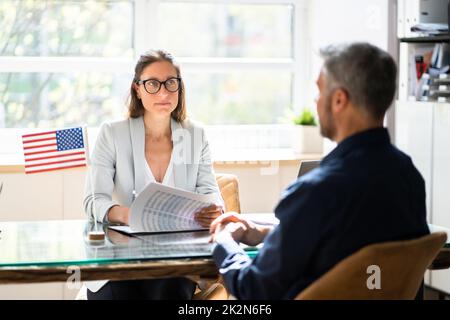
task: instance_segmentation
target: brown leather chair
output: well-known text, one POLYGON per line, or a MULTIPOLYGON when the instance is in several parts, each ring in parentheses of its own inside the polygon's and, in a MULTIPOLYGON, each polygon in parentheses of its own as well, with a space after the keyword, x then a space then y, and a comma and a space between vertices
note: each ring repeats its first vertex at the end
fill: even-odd
POLYGON ((197 290, 193 296, 193 300, 228 300, 229 295, 225 287, 222 283, 218 282, 215 282, 203 290, 197 290))
MULTIPOLYGON (((216 174, 216 178, 225 206, 225 212, 232 211, 239 213, 241 213, 239 197, 238 182, 237 176, 230 174, 216 174)), ((220 278, 213 281, 207 281, 207 283, 201 286, 207 287, 202 290, 198 289, 194 295, 193 300, 228 300, 229 295, 224 285, 221 276, 220 278)))
POLYGON ((216 180, 218 184, 223 199, 225 203, 225 212, 232 211, 239 213, 241 213, 239 196, 238 181, 237 176, 230 174, 216 174, 216 180))
POLYGON ((422 282, 423 277, 426 270, 445 243, 447 238, 446 233, 438 232, 412 240, 388 242, 370 245, 365 247, 343 260, 304 290, 297 295, 296 300, 331 300, 338 299, 343 300, 358 299, 362 300, 377 299, 395 300, 414 299, 422 282), (373 272, 368 273, 367 268, 372 265, 380 266, 380 289, 368 289, 367 283, 373 272))

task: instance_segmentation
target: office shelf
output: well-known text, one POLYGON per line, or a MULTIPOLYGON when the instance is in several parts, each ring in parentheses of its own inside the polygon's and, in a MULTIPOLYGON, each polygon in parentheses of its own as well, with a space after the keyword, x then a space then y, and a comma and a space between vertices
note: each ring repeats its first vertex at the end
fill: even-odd
POLYGON ((446 42, 450 42, 450 34, 444 34, 446 35, 428 36, 418 37, 400 38, 400 42, 409 43, 433 43, 446 42))

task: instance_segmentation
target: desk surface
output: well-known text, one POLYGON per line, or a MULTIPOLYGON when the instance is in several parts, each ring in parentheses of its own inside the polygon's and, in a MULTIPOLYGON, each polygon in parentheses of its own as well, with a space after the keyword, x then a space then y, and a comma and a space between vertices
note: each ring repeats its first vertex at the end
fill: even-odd
POLYGON ((99 224, 98 227, 104 229, 107 238, 101 243, 92 243, 87 240, 87 233, 93 229, 93 225, 84 220, 67 220, 61 221, 0 222, 0 283, 23 283, 65 281, 70 277, 75 270, 80 270, 80 281, 109 279, 113 280, 158 278, 182 276, 190 277, 194 279, 217 277, 217 269, 211 257, 213 245, 208 242, 209 236, 207 232, 196 233, 187 238, 181 234, 132 237, 128 237, 99 224))
MULTIPOLYGON (((144 279, 181 276, 211 278, 215 277, 218 273, 212 258, 213 245, 207 242, 209 235, 205 232, 197 233, 188 239, 182 234, 141 236, 131 238, 114 231, 105 228, 106 238, 104 242, 99 244, 90 243, 87 239, 87 233, 94 227, 84 220, 67 220, 63 221, 5 222, 0 222, 0 283, 26 283, 39 282, 66 281, 71 274, 68 267, 80 269, 82 281, 109 279, 113 280, 130 279, 144 279)), ((450 267, 450 239, 430 267, 432 269, 442 269, 450 267)), ((435 226, 430 226, 430 232, 445 231, 450 235, 450 230, 435 226)), ((249 255, 255 255, 253 250, 249 255)), ((100 223, 98 227, 103 227, 100 223)))
POLYGON ((79 265, 94 263, 99 264, 104 264, 108 263, 165 259, 211 257, 213 244, 208 243, 209 235, 208 231, 183 233, 148 235, 136 237, 130 237, 109 229, 101 224, 96 225, 105 231, 106 237, 105 241, 99 242, 90 242, 87 237, 88 232, 94 229, 93 225, 84 220, 68 220, 62 221, 9 222, 0 223, 0 267, 47 266, 56 266, 79 265))

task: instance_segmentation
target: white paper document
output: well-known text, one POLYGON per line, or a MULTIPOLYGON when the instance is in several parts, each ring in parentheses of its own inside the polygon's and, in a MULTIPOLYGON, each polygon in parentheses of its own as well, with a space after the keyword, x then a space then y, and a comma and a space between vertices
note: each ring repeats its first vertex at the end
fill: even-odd
POLYGON ((178 232, 200 230, 206 230, 194 218, 194 213, 216 202, 216 198, 214 194, 206 195, 193 193, 180 189, 167 186, 157 183, 150 183, 139 194, 133 203, 131 207, 129 226, 110 227, 112 229, 127 233, 135 234, 139 233, 178 232))

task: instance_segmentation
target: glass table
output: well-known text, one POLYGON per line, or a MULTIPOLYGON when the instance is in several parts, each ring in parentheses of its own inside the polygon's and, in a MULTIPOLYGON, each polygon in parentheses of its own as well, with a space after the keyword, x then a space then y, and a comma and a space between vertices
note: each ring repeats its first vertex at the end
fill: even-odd
POLYGON ((107 228, 106 225, 98 224, 96 228, 104 230, 106 236, 104 241, 88 241, 88 232, 94 230, 95 226, 85 220, 66 220, 62 221, 0 222, 0 283, 23 283, 61 281, 66 281, 76 269, 80 271, 81 281, 110 279, 111 280, 161 278, 164 277, 185 276, 195 279, 200 278, 215 278, 219 274, 212 258, 213 244, 208 242, 209 236, 208 231, 189 233, 161 234, 130 237, 107 228))
MULTIPOLYGON (((197 281, 201 279, 215 279, 219 274, 212 257, 213 244, 209 243, 209 235, 207 231, 188 233, 158 234, 130 237, 110 229, 105 225, 97 224, 97 230, 93 224, 83 220, 54 220, 56 221, 0 222, 0 284, 67 281, 75 271, 79 271, 80 281, 97 280, 121 280, 144 279, 185 276, 197 281), (92 242, 88 240, 88 231, 103 230, 107 238, 101 242, 92 242)), ((450 242, 449 238, 429 269, 445 269, 450 267, 450 242)), ((249 257, 253 257, 258 253, 258 248, 244 247, 249 257)), ((430 232, 445 231, 450 235, 450 230, 430 225, 430 232)))

